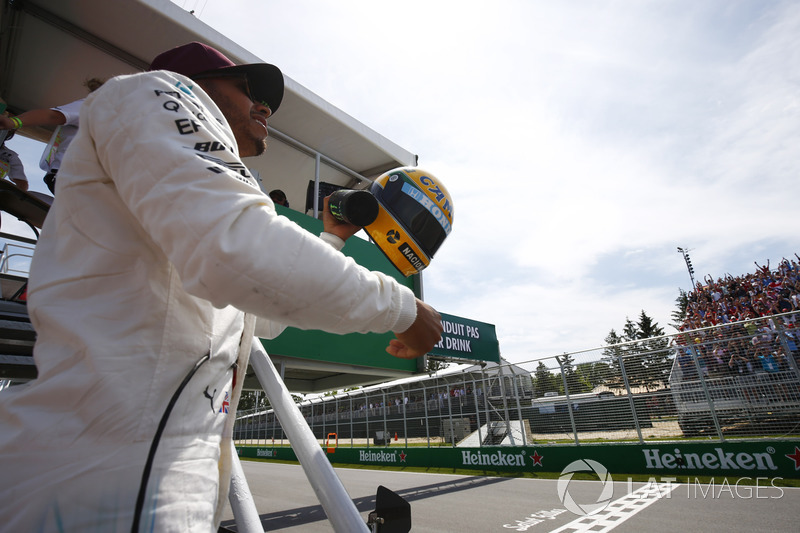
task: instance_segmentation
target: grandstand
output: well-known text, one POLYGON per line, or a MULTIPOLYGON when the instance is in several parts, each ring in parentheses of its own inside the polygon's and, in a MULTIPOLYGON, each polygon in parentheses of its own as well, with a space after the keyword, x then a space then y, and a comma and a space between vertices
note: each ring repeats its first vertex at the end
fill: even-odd
POLYGON ((769 259, 764 267, 757 264, 757 271, 735 277, 728 274, 715 280, 707 275, 706 284, 699 283, 687 296, 686 317, 680 327, 682 331, 735 322, 758 317, 762 317, 800 310, 800 278, 798 274, 800 263, 792 259, 783 258, 774 270, 769 269, 769 259))

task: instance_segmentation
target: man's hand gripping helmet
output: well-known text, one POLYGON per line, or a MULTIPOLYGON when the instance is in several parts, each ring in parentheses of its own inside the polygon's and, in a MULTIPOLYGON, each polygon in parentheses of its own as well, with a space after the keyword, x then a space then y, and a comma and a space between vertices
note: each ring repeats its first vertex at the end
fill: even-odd
POLYGON ((384 173, 372 183, 370 190, 379 202, 379 214, 375 221, 365 228, 370 237, 398 270, 406 276, 418 273, 427 266, 451 230, 453 215, 453 204, 451 196, 441 182, 431 174, 421 169, 412 167, 402 167, 384 173))

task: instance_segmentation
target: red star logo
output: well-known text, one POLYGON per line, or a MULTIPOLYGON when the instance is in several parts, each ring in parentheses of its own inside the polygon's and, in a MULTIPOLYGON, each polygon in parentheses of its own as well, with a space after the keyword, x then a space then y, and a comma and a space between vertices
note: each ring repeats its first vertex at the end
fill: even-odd
POLYGON ((400 457, 401 462, 405 462, 407 455, 402 451, 401 450, 400 457))
POLYGON ((790 459, 794 461, 796 470, 800 470, 800 448, 796 446, 795 445, 795 449, 794 454, 786 454, 785 456, 790 459))
POLYGON ((533 461, 533 465, 531 466, 537 466, 535 465, 543 466, 542 463, 543 456, 539 455, 535 449, 534 454, 535 455, 530 456, 533 461))

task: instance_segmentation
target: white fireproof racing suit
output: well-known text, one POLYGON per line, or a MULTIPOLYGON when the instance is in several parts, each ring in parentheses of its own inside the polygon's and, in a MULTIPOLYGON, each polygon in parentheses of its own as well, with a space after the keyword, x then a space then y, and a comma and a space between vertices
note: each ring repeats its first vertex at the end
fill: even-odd
POLYGON ((211 99, 187 77, 160 71, 115 78, 87 98, 81 110, 80 128, 61 167, 55 201, 42 230, 30 271, 29 312, 38 335, 34 353, 39 375, 35 381, 0 392, 0 531, 129 532, 146 458, 162 414, 179 385, 206 353, 210 356, 179 395, 159 443, 147 487, 141 530, 159 532, 216 531, 229 482, 227 470, 231 430, 242 379, 232 387, 236 364, 242 377, 253 332, 248 313, 295 327, 338 333, 404 331, 413 323, 416 311, 413 293, 388 276, 367 270, 276 212, 270 198, 263 194, 239 157, 235 139, 222 113, 211 99))

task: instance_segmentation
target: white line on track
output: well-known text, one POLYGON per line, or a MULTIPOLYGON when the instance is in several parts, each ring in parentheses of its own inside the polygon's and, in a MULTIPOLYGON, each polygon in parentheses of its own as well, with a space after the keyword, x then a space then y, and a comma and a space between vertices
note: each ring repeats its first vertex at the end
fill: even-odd
POLYGON ((597 533, 602 533, 610 531, 623 522, 661 498, 667 497, 678 485, 669 483, 665 484, 649 483, 644 486, 611 503, 603 509, 579 518, 550 532, 553 533, 582 533, 586 532, 597 533))

